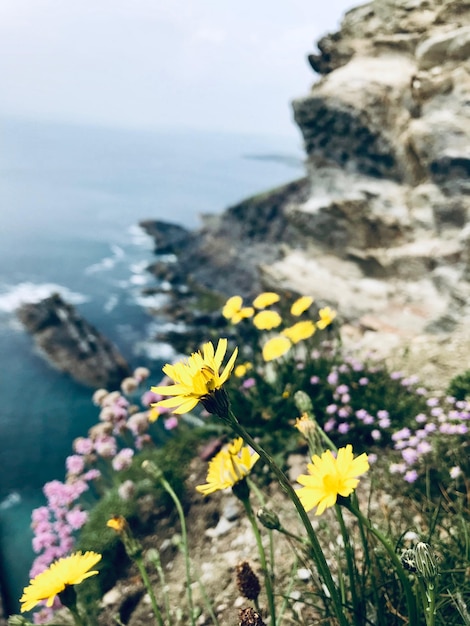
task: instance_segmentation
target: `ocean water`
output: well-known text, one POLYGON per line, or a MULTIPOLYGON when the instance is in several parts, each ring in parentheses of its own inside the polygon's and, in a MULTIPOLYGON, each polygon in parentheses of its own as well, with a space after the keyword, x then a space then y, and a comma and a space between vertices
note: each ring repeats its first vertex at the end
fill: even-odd
POLYGON ((292 137, 249 136, 185 131, 148 132, 78 126, 13 119, 0 119, 0 352, 3 370, 0 379, 0 580, 7 589, 10 611, 17 611, 16 599, 26 583, 32 559, 30 517, 33 508, 43 503, 41 488, 45 481, 64 477, 64 462, 74 438, 85 433, 98 417, 90 399, 91 391, 45 363, 15 317, 15 309, 21 302, 38 300, 57 290, 118 347, 133 366, 148 365, 156 374, 169 353, 150 340, 159 322, 146 311, 150 302, 142 296, 142 288, 153 283, 145 268, 153 260, 151 240, 138 228, 138 221, 148 218, 166 220, 196 229, 201 213, 216 213, 240 200, 303 175, 303 160, 300 137, 293 128, 292 137))

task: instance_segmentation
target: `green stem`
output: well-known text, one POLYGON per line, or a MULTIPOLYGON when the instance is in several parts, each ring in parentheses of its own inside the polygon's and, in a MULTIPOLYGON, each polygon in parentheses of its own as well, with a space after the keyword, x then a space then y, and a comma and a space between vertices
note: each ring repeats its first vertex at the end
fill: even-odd
POLYGON ((229 409, 229 423, 234 432, 243 438, 245 442, 255 450, 269 467, 276 477, 282 488, 296 508, 299 516, 306 530, 317 568, 327 588, 340 626, 349 626, 345 615, 344 614, 340 598, 324 555, 307 513, 296 493, 285 474, 278 466, 272 457, 258 444, 238 421, 235 415, 229 409))
POLYGON ((269 571, 267 563, 266 556, 261 536, 249 498, 243 498, 242 501, 249 520, 251 524, 256 541, 260 559, 261 567, 264 575, 265 587, 271 619, 271 626, 276 626, 275 606, 273 589, 271 572, 269 571))
POLYGON ((159 577, 163 593, 164 602, 167 621, 169 626, 171 626, 171 618, 170 603, 166 583, 166 579, 162 565, 159 552, 155 549, 150 551, 147 555, 147 559, 153 564, 156 570, 159 577))
POLYGON ((188 605, 190 613, 190 618, 192 626, 195 626, 195 613, 193 603, 191 583, 192 584, 190 563, 189 559, 187 531, 184 513, 180 500, 166 479, 162 476, 160 479, 161 484, 171 497, 176 507, 180 521, 182 538, 183 554, 185 561, 185 568, 187 584, 187 593, 188 605))
POLYGON ((348 532, 344 520, 340 506, 336 504, 335 509, 336 514, 339 524, 343 540, 349 579, 349 585, 351 593, 351 599, 353 608, 353 612, 356 622, 360 623, 362 614, 358 600, 356 589, 356 570, 353 556, 354 556, 348 532))
POLYGON ((68 608, 72 615, 74 620, 75 626, 85 626, 80 614, 76 606, 73 607, 71 606, 66 607, 68 608))
POLYGON ((419 623, 417 613, 416 601, 408 578, 399 558, 391 545, 378 529, 375 528, 372 524, 360 511, 357 507, 350 502, 348 508, 369 531, 375 536, 385 549, 395 568, 395 570, 404 590, 408 613, 409 622, 409 626, 418 626, 419 623))
POLYGON ((145 567, 141 556, 134 556, 134 560, 139 570, 142 580, 150 598, 153 611, 156 618, 159 626, 164 626, 163 620, 159 609, 156 600, 152 585, 145 567))

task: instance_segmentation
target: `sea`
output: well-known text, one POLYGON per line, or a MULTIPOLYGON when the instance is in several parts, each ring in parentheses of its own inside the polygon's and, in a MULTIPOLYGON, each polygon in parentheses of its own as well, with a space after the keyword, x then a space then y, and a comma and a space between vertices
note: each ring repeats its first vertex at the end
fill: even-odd
POLYGON ((64 464, 74 438, 84 434, 97 419, 97 411, 91 401, 91 391, 52 367, 41 356, 15 316, 15 309, 23 302, 37 301, 57 291, 117 346, 132 366, 147 365, 157 378, 164 361, 171 356, 167 347, 152 340, 160 322, 147 310, 154 302, 142 293, 154 280, 145 268, 154 260, 152 240, 137 225, 142 219, 160 219, 197 230, 203 214, 218 213, 241 200, 304 175, 302 140, 295 126, 291 135, 274 136, 181 130, 134 130, 0 117, 0 350, 2 368, 0 382, 0 579, 9 612, 18 612, 18 599, 27 581, 32 559, 30 520, 32 509, 43 504, 42 485, 53 478, 64 479, 64 464))

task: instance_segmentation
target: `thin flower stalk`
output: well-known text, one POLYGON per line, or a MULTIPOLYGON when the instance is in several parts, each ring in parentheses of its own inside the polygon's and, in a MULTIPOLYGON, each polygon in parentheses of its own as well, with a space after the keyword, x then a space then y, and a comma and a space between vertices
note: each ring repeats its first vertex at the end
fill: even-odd
POLYGON ((378 540, 385 549, 394 566, 397 575, 402 585, 405 596, 409 621, 409 626, 418 626, 419 622, 417 612, 417 607, 411 584, 399 558, 394 549, 384 535, 378 529, 373 526, 372 522, 363 515, 356 503, 350 501, 347 507, 357 518, 378 540))
MULTIPOLYGON (((272 575, 267 563, 266 555, 258 525, 248 495, 248 497, 240 497, 253 530, 259 554, 261 567, 264 575, 265 587, 271 621, 271 626, 276 626, 276 611, 274 599, 274 595, 272 575)), ((256 610, 260 610, 258 606, 256 610)))
POLYGON ((188 607, 190 614, 191 625, 195 626, 195 613, 192 594, 192 584, 191 567, 189 553, 187 530, 184 512, 180 500, 167 480, 166 480, 161 471, 156 465, 146 460, 142 466, 150 475, 157 479, 170 496, 174 503, 179 517, 181 528, 181 549, 184 556, 186 580, 187 581, 186 588, 188 607))
POLYGON ((171 617, 170 602, 167 589, 166 579, 162 565, 159 552, 155 549, 151 549, 146 553, 146 558, 154 567, 160 580, 164 602, 166 616, 167 622, 167 626, 171 626, 171 617))
POLYGON ((348 621, 345 615, 339 594, 333 579, 318 539, 312 525, 309 517, 296 493, 287 477, 274 460, 253 438, 239 422, 233 412, 229 409, 228 413, 230 425, 235 433, 243 438, 246 443, 255 450, 268 466, 275 476, 286 494, 293 503, 304 526, 308 536, 314 559, 320 575, 328 590, 338 622, 342 626, 349 626, 348 621))

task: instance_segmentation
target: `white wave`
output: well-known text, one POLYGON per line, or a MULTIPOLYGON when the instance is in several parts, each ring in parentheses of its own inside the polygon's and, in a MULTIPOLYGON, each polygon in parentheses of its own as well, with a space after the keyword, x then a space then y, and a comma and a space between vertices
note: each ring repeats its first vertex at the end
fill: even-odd
POLYGON ((145 260, 130 264, 130 269, 132 273, 137 274, 143 274, 147 272, 148 264, 148 260, 145 260))
POLYGON ((112 312, 116 307, 118 303, 119 299, 117 295, 114 294, 109 297, 104 306, 104 310, 107 314, 108 313, 112 312))
POLYGON ((148 278, 145 275, 133 274, 129 280, 130 284, 135 286, 139 286, 144 285, 148 282, 148 278))
POLYGON ((153 238, 148 235, 138 224, 134 224, 129 227, 128 231, 130 238, 132 244, 140 247, 144 247, 148 249, 153 249, 154 245, 153 238))
POLYGON ((141 294, 137 295, 134 299, 135 303, 142 307, 158 309, 162 308, 169 301, 167 295, 162 293, 156 293, 158 294, 147 295, 141 294))
POLYGON ((89 266, 85 270, 85 274, 89 275, 92 274, 103 271, 107 271, 113 269, 119 260, 121 260, 125 255, 124 249, 114 243, 111 247, 112 256, 106 257, 100 261, 89 266))
POLYGON ((167 362, 172 362, 178 354, 171 345, 163 342, 155 342, 146 340, 148 341, 137 342, 134 346, 134 352, 135 356, 143 356, 151 360, 161 360, 167 362))
POLYGON ((1 501, 0 502, 0 510, 5 510, 10 508, 21 502, 21 497, 19 493, 17 492, 12 492, 1 501))
POLYGON ((16 285, 4 287, 3 293, 0 293, 0 312, 9 313, 13 313, 20 305, 28 303, 36 303, 48 297, 54 293, 59 293, 69 304, 81 304, 89 300, 85 295, 72 291, 66 287, 53 283, 47 283, 37 284, 29 282, 24 282, 16 285))

